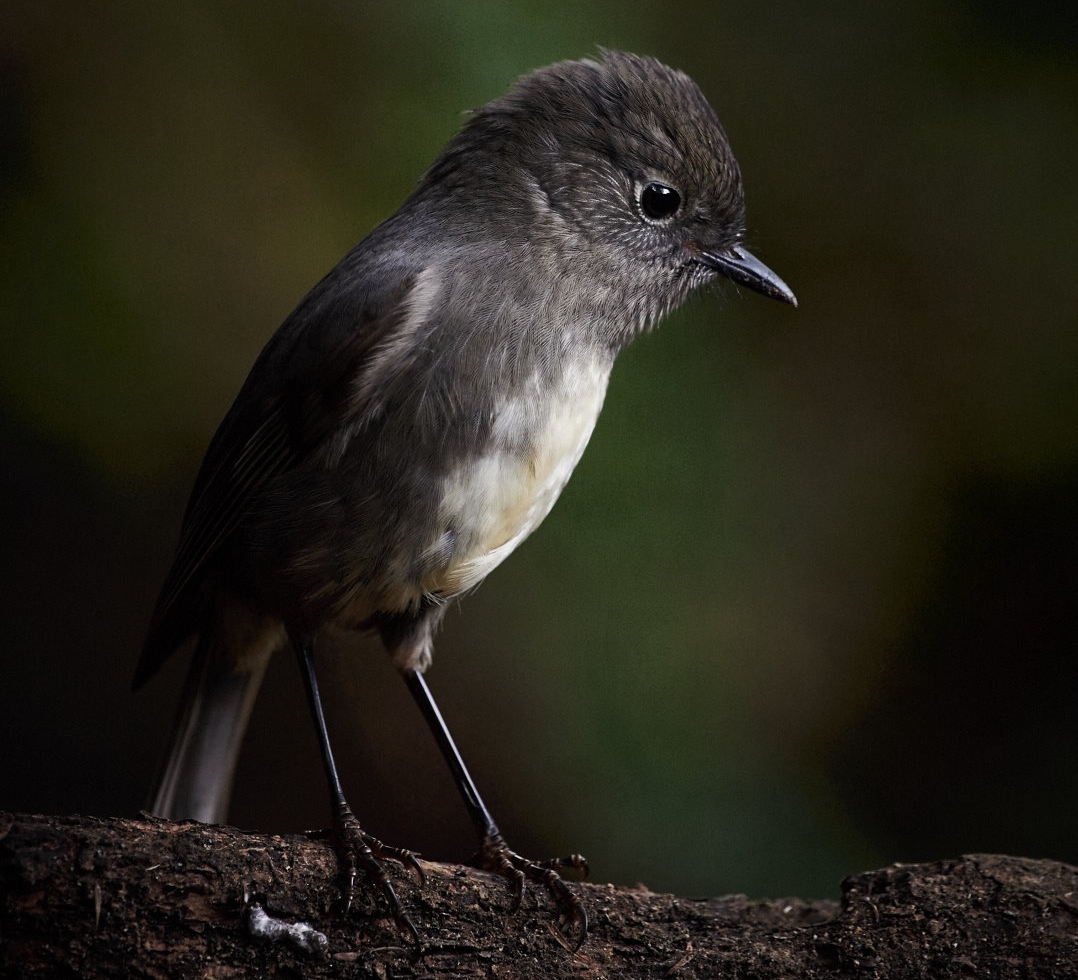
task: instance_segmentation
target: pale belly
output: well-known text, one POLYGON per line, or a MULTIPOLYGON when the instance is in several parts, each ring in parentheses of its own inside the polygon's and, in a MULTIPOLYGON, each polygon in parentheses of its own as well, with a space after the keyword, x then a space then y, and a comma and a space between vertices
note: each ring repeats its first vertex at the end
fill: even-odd
POLYGON ((527 390, 498 406, 494 422, 491 452, 464 462, 449 474, 439 512, 440 526, 449 529, 432 542, 426 552, 437 568, 424 576, 422 587, 425 593, 449 597, 474 587, 515 549, 549 513, 581 457, 592 432, 604 400, 611 365, 603 359, 568 368, 552 397, 538 398, 536 392, 527 390), (537 433, 527 454, 512 450, 521 427, 537 433), (451 552, 448 563, 438 568, 437 555, 451 552), (541 404, 547 409, 540 413, 536 407, 541 404))

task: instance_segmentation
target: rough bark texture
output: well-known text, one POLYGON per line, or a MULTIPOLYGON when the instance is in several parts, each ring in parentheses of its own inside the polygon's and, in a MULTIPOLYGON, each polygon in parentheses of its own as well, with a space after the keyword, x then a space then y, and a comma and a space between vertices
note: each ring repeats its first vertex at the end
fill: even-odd
POLYGON ((688 899, 596 884, 580 885, 592 922, 587 941, 574 956, 559 944, 551 928, 555 914, 544 891, 532 887, 515 913, 504 881, 463 867, 424 863, 428 883, 421 889, 402 873, 393 872, 396 887, 422 935, 421 949, 405 944, 377 901, 364 894, 345 918, 340 911, 336 859, 327 843, 248 834, 229 828, 157 821, 0 814, 0 976, 108 978, 345 977, 474 977, 765 978, 907 977, 1048 978, 1078 977, 1078 868, 1056 862, 981 855, 930 864, 898 866, 852 876, 844 882, 842 902, 752 901, 742 897, 688 899), (247 927, 255 901, 284 923, 308 922, 329 940, 325 951, 305 953, 292 941, 256 938, 247 927))

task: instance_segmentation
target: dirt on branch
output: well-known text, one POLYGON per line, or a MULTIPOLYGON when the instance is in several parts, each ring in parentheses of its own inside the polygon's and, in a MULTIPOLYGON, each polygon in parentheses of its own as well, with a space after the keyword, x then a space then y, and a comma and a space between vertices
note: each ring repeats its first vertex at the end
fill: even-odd
POLYGON ((404 941, 378 901, 363 889, 348 916, 342 915, 336 857, 327 843, 244 833, 231 828, 159 821, 0 814, 0 977, 161 978, 292 977, 419 978, 476 977, 535 978, 808 978, 1064 978, 1078 975, 1078 868, 1052 861, 979 854, 931 864, 895 866, 852 876, 843 883, 843 901, 753 901, 740 896, 695 900, 597 884, 579 884, 592 923, 587 940, 575 955, 559 944, 552 928, 557 913, 542 889, 531 887, 516 913, 505 881, 468 868, 423 862, 426 886, 393 869, 393 882, 423 939, 420 949, 404 941))

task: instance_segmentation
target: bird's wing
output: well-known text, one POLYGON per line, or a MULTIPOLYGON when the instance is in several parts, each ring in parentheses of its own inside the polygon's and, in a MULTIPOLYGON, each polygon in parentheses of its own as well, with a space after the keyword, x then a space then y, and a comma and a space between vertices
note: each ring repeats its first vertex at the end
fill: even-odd
POLYGON ((254 365, 238 397, 210 443, 188 502, 176 555, 157 602, 133 682, 136 688, 152 675, 167 656, 198 628, 205 573, 222 543, 235 530, 254 499, 269 483, 314 453, 351 413, 363 410, 356 402, 354 382, 369 357, 396 330, 409 308, 408 297, 415 287, 418 269, 406 269, 385 276, 355 275, 354 263, 362 259, 357 249, 315 287, 272 338, 254 365))

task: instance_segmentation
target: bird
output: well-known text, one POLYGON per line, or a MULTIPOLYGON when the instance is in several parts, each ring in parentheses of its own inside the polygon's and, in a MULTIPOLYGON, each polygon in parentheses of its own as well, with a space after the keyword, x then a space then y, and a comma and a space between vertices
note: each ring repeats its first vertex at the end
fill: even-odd
POLYGON ((300 668, 329 787, 334 840, 349 902, 358 874, 366 875, 403 933, 420 938, 384 868, 394 862, 424 879, 414 852, 384 844, 364 831, 346 799, 328 736, 315 664, 319 643, 333 636, 358 645, 362 634, 376 634, 420 709, 455 779, 480 840, 476 863, 509 879, 518 905, 527 880, 545 886, 559 910, 559 933, 575 949, 589 927, 584 903, 558 870, 588 868, 581 856, 536 863, 510 850, 462 759, 425 679, 436 629, 452 602, 484 580, 545 518, 571 475, 594 429, 617 354, 700 288, 722 279, 796 306, 791 289, 746 248, 742 178, 723 128, 702 91, 687 75, 650 57, 600 48, 597 56, 540 67, 469 116, 398 210, 369 233, 307 294, 265 345, 206 451, 186 508, 176 552, 152 614, 133 683, 140 688, 170 655, 194 638, 194 650, 169 749, 148 809, 162 818, 225 821, 237 757, 266 664, 277 651, 293 651, 300 668))

